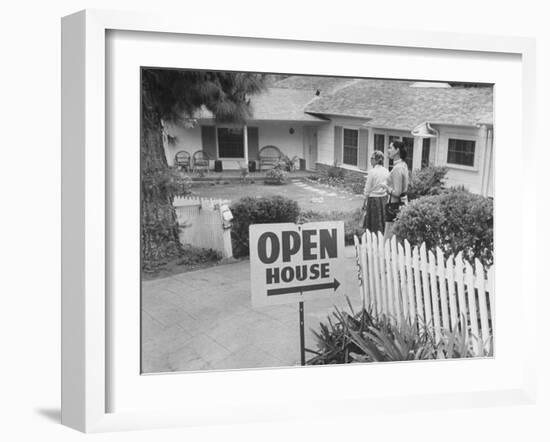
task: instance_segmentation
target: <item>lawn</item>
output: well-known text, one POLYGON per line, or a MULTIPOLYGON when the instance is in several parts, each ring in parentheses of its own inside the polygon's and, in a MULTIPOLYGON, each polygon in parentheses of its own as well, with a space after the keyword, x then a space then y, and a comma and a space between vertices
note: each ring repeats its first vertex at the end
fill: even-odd
POLYGON ((194 182, 191 189, 194 194, 206 198, 217 198, 226 199, 232 202, 246 196, 256 197, 276 195, 281 195, 296 200, 302 211, 330 212, 337 211, 344 212, 353 211, 361 207, 363 200, 362 195, 355 195, 341 190, 304 180, 294 180, 285 185, 267 185, 259 182, 247 184, 231 182, 226 184, 216 184, 209 182, 194 182))
MULTIPOLYGON (((234 203, 243 197, 255 197, 281 195, 297 201, 302 213, 303 221, 345 220, 346 243, 351 244, 353 236, 359 225, 357 217, 358 209, 362 206, 363 197, 343 190, 312 182, 305 179, 294 179, 283 185, 267 185, 260 181, 248 184, 234 181, 229 181, 224 184, 219 184, 209 181, 193 181, 191 189, 194 195, 206 198, 211 198, 227 200, 234 203)), ((220 259, 208 250, 196 248, 187 244, 183 255, 168 261, 163 268, 151 273, 142 272, 142 280, 153 280, 220 264, 220 259)))

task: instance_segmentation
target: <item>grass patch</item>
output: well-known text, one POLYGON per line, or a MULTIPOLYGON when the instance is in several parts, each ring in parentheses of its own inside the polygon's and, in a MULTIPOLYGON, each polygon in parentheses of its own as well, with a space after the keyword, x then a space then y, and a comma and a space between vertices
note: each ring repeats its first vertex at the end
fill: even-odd
POLYGON ((353 239, 354 235, 360 236, 363 234, 362 223, 362 212, 360 208, 351 211, 341 211, 319 212, 312 210, 302 211, 299 216, 298 221, 304 223, 309 222, 332 221, 344 221, 345 239, 345 245, 353 245, 354 241, 353 239))

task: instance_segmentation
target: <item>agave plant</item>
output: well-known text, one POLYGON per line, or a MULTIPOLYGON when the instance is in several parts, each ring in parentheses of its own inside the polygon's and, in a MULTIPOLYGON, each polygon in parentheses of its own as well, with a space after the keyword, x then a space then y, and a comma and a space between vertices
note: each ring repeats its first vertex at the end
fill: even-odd
POLYGON ((467 331, 465 327, 460 328, 456 326, 453 330, 441 330, 440 337, 436 340, 433 325, 429 324, 424 324, 418 321, 404 321, 398 324, 390 318, 383 315, 376 317, 371 311, 364 309, 355 314, 348 299, 351 314, 335 308, 332 317, 328 317, 328 324, 321 323, 319 332, 314 332, 317 339, 318 351, 308 350, 316 356, 307 362, 312 365, 357 362, 375 362, 458 358, 492 355, 492 342, 484 343, 481 354, 477 349, 481 346, 467 331))
POLYGON ((370 311, 363 308, 359 312, 355 313, 348 297, 347 301, 351 314, 340 310, 336 306, 332 316, 327 316, 327 324, 321 323, 319 332, 312 330, 317 342, 318 350, 306 349, 306 351, 315 355, 313 358, 308 361, 308 365, 316 365, 333 364, 354 362, 356 354, 362 350, 354 343, 351 337, 351 332, 363 332, 373 325, 374 318, 370 311))

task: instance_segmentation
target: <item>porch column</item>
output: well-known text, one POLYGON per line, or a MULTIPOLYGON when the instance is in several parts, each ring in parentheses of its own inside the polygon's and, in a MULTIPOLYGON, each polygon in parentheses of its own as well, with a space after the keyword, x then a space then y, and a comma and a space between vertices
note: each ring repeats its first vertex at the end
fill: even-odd
POLYGON ((486 159, 487 167, 487 171, 486 186, 484 196, 494 197, 494 159, 493 136, 493 129, 488 127, 487 134, 487 161, 486 159))
POLYGON ((367 161, 367 169, 369 169, 372 167, 370 163, 370 159, 374 151, 374 132, 373 128, 369 128, 368 131, 368 140, 367 161))
POLYGON ((249 162, 248 157, 249 159, 248 152, 248 134, 247 127, 246 123, 243 127, 243 131, 244 151, 244 156, 245 166, 248 171, 249 169, 249 162))
POLYGON ((421 137, 414 137, 413 148, 413 155, 412 170, 416 170, 421 168, 422 160, 422 152, 423 138, 421 137))
POLYGON ((478 168, 481 173, 480 193, 483 197, 487 195, 487 191, 489 175, 489 166, 490 164, 488 148, 488 131, 486 125, 481 125, 479 129, 479 135, 478 139, 481 152, 479 154, 480 162, 478 168))

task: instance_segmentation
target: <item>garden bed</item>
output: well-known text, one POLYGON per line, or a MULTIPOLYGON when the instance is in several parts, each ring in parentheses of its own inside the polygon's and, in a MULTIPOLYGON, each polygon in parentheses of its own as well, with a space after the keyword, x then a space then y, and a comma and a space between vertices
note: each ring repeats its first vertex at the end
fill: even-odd
POLYGON ((328 185, 335 188, 342 189, 355 194, 363 194, 366 178, 366 172, 355 171, 336 166, 330 166, 318 163, 316 164, 318 172, 309 176, 309 180, 318 183, 328 185))
POLYGON ((221 256, 216 250, 199 248, 186 244, 182 246, 182 255, 173 258, 154 271, 142 271, 142 281, 171 277, 170 276, 217 265, 222 262, 221 256))

